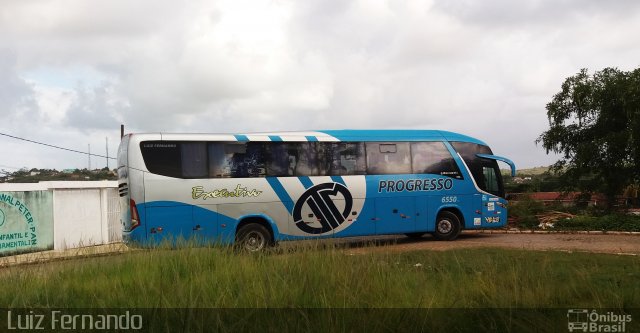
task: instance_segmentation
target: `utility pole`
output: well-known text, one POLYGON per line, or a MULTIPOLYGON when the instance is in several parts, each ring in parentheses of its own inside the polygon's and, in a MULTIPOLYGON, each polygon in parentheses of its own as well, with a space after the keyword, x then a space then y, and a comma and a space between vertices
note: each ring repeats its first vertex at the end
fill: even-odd
POLYGON ((108 137, 105 137, 106 143, 106 165, 108 171, 109 169, 109 150, 108 141, 108 137))
POLYGON ((123 138, 124 134, 124 124, 121 124, 121 128, 120 126, 121 132, 121 139, 123 138))
POLYGON ((91 168, 91 157, 90 144, 88 144, 88 169, 90 172, 91 168))

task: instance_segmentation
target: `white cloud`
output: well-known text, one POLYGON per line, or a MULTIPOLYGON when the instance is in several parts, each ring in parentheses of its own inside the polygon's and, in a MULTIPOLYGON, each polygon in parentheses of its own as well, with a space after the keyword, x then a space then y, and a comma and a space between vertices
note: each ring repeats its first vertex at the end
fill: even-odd
MULTIPOLYGON (((632 1, 469 1, 462 0, 388 1, 290 1, 286 0, 236 1, 134 1, 116 0, 103 2, 34 0, 4 3, 0 10, 0 104, 2 115, 0 130, 84 151, 89 143, 103 154, 105 137, 109 137, 113 156, 121 122, 133 131, 227 132, 348 128, 430 128, 457 131, 477 137, 492 145, 495 152, 512 158, 523 167, 553 163, 554 159, 532 143, 547 126, 545 106, 565 78, 585 67, 595 70, 610 66, 628 70, 639 66, 640 47, 634 44, 634 32, 640 30, 640 5, 632 1)), ((11 154, 17 146, 3 138, 0 142, 0 155, 13 157, 0 164, 41 167, 85 167, 87 157, 19 144, 20 154, 11 154)))

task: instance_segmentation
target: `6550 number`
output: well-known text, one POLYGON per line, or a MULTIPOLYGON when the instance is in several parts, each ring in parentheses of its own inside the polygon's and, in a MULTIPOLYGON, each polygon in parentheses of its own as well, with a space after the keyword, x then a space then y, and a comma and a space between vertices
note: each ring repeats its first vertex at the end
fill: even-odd
POLYGON ((456 196, 445 196, 443 197, 442 198, 442 203, 456 203, 458 201, 458 197, 456 196))

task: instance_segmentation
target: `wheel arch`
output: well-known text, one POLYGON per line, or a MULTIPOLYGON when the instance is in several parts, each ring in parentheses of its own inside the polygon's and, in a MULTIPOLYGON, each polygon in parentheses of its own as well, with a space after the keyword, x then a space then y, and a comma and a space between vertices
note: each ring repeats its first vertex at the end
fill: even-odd
POLYGON ((235 231, 235 235, 237 236, 240 229, 244 226, 253 223, 259 224, 265 227, 269 231, 271 238, 271 242, 275 242, 276 237, 279 233, 277 226, 273 220, 269 217, 264 215, 258 214, 251 214, 253 215, 248 215, 240 217, 236 226, 235 231))
POLYGON ((445 207, 441 207, 440 209, 435 216, 436 216, 436 220, 441 213, 446 211, 456 215, 460 222, 461 231, 465 229, 465 220, 464 215, 458 206, 445 206, 445 207))

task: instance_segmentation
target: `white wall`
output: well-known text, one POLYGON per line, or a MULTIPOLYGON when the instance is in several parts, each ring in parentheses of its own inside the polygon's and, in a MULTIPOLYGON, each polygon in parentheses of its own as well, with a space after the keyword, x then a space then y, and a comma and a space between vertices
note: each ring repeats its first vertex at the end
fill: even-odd
POLYGON ((117 181, 98 181, 96 182, 42 182, 41 184, 53 191, 54 229, 54 250, 61 250, 86 246, 106 244, 121 241, 121 232, 119 220, 119 210, 117 186, 117 181))
POLYGON ((120 220, 120 211, 117 181, 53 181, 34 184, 18 184, 4 183, 0 184, 0 191, 51 191, 53 195, 53 216, 54 250, 61 250, 86 246, 114 243, 122 240, 120 220))

